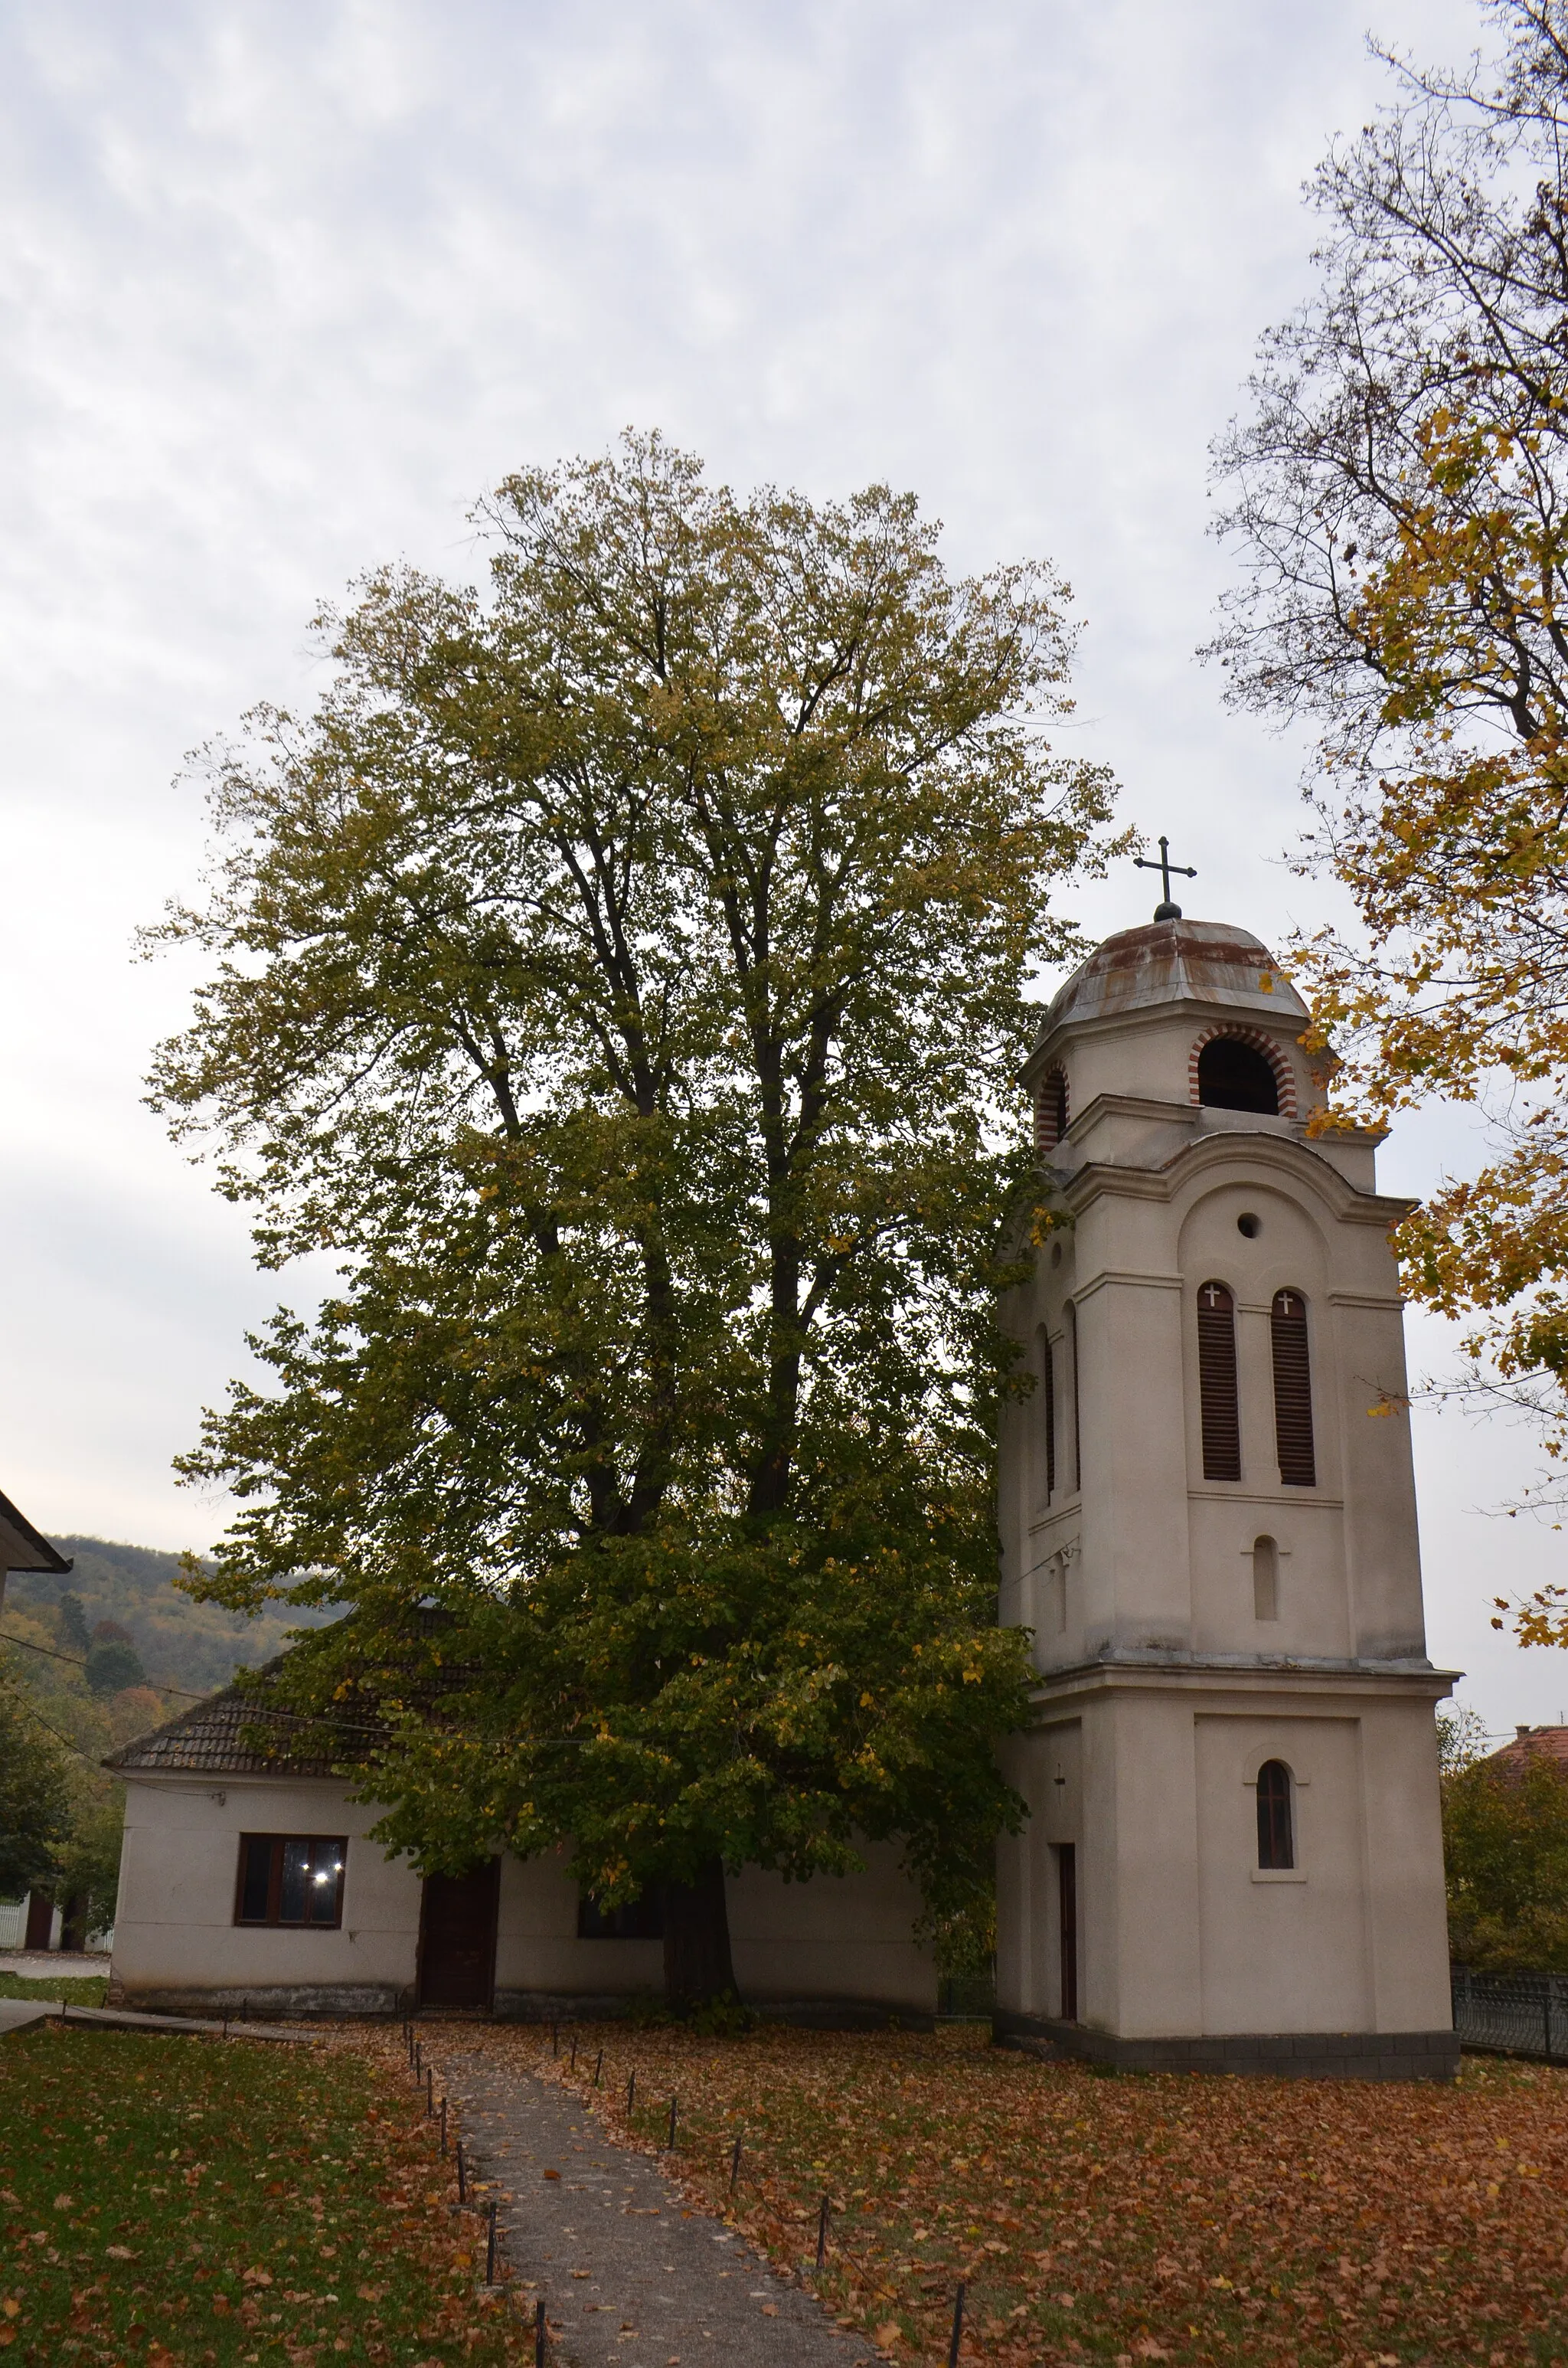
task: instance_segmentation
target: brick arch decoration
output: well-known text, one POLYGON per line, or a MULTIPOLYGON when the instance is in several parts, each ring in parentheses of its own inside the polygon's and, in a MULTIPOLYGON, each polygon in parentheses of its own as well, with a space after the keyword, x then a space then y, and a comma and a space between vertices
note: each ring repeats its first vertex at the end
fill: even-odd
POLYGON ((1207 1029, 1195 1040, 1189 1053, 1189 1099, 1195 1104, 1199 1101, 1199 1065, 1200 1053, 1210 1042, 1222 1038, 1240 1041, 1263 1053, 1276 1076, 1280 1115, 1292 1119, 1299 1116, 1294 1072, 1277 1038, 1263 1030, 1242 1023, 1224 1022, 1207 1029))

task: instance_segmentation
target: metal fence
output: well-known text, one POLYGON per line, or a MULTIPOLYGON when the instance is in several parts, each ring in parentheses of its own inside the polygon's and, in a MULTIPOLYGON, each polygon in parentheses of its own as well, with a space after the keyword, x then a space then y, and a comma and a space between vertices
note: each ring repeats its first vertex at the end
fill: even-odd
POLYGON ((994 1969, 989 1968, 982 1972, 943 1977, 938 1986, 937 2020, 987 2021, 991 2020, 995 2006, 995 1985, 994 1969))
POLYGON ((1568 2063, 1568 1976, 1545 1973, 1484 1973, 1456 1965, 1451 1970, 1454 2028, 1463 2046, 1568 2063))

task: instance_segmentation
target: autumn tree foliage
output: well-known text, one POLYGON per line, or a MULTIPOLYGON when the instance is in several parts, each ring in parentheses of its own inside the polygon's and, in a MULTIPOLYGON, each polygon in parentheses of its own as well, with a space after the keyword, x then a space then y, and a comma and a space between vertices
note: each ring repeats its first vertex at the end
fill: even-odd
POLYGON ((732 1985, 722 1869, 753 1861, 797 1877, 854 1868, 864 1838, 897 1838, 948 1941, 980 1929, 993 1836, 1018 1813, 991 1752, 1023 1702, 1023 1642, 994 1625, 993 1404, 1016 1381, 992 1315, 1004 1212, 1030 1172, 1012 1082, 1028 1037, 1025 975, 1074 943, 1050 896, 1095 854, 1110 800, 1104 775, 1048 747, 1072 649, 1063 586, 1032 564, 954 580, 913 499, 876 486, 839 506, 709 487, 697 461, 648 437, 601 459, 511 477, 481 512, 494 556, 487 593, 388 569, 327 627, 335 674, 313 714, 261 713, 212 767, 218 853, 210 900, 158 934, 210 960, 192 1027, 160 1055, 153 1095, 179 1132, 216 1142, 222 1189, 252 1208, 263 1261, 330 1249, 343 1281, 312 1322, 282 1313, 256 1344, 272 1385, 237 1384, 184 1470, 237 1492, 243 1509, 200 1591, 232 1605, 337 1602, 352 1616, 299 1643, 280 1681, 337 1759, 388 1806, 381 1834, 431 1866, 568 1844, 577 1878, 605 1904, 662 1889, 669 1987, 700 1998, 732 1985))
POLYGON ((1451 1952, 1458 1961, 1478 1968, 1568 1971, 1568 1766, 1539 1747, 1489 1757, 1462 1758, 1446 1766, 1442 1775, 1444 1834, 1451 1952))
POLYGON ((1249 414, 1221 442, 1224 519, 1246 567, 1218 645, 1239 703, 1316 725, 1315 825, 1302 858, 1348 888, 1362 927, 1354 937, 1325 931, 1297 949, 1320 1022, 1346 1061, 1338 1083, 1341 1111, 1369 1124, 1433 1095, 1482 1104, 1494 1124, 1492 1157, 1474 1182, 1450 1183, 1400 1230, 1408 1287, 1437 1311, 1478 1317, 1471 1345, 1483 1372, 1540 1416, 1552 1454, 1568 1437, 1568 10, 1560 0, 1492 0, 1483 13, 1500 40, 1499 63, 1449 78, 1391 59, 1392 102, 1358 139, 1336 147, 1317 174, 1312 197, 1326 225, 1315 296, 1265 341, 1249 414))
POLYGON ((65 1761, 58 1745, 11 1683, 0 1680, 0 1897, 14 1899, 51 1882, 57 1873, 71 1822, 70 1787, 65 1761))

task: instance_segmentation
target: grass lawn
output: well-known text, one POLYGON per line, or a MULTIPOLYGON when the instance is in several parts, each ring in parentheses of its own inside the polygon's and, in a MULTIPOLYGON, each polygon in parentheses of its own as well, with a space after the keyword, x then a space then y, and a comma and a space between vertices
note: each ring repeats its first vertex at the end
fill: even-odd
POLYGON ((74 1976, 59 1979, 28 1977, 0 1971, 0 1998, 25 1999, 32 1998, 62 1999, 66 2004, 98 2007, 104 2004, 108 1987, 107 1976, 74 1976))
MULTIPOLYGON (((580 2031, 575 2086, 588 2094, 597 2049, 607 2050, 597 2110, 624 2136, 627 2075, 638 2072, 633 2140, 654 2146, 665 2133, 671 2091, 680 2098, 676 2172, 710 2208, 724 2210, 733 2137, 744 2144, 733 2217, 773 2258, 800 2266, 812 2256, 821 2194, 835 2207, 825 2297, 899 2362, 945 2362, 956 2281, 968 2280, 973 2317, 963 2359, 1007 2363, 1300 2363, 1300 2368, 1461 2362, 1483 2368, 1568 2360, 1568 2072, 1471 2061, 1457 2086, 1259 2081, 1197 2076, 1107 2076, 992 2048, 984 2033, 960 2030, 923 2036, 826 2035, 773 2028, 728 2043, 616 2025, 580 2031)), ((521 2063, 540 2062, 539 2032, 493 2027, 463 2040, 521 2063)))
POLYGON ((475 2220, 449 2214, 454 2182, 410 2093, 361 2054, 41 2025, 0 2039, 0 2343, 10 2363, 140 2362, 223 2368, 231 2362, 494 2363, 524 2360, 524 2328, 506 2305, 476 2293, 475 2220))

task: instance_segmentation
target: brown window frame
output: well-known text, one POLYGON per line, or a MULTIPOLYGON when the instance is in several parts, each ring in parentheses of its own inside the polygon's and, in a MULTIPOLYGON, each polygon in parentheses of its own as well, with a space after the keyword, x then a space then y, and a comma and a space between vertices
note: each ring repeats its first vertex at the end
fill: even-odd
POLYGON ((341 1930, 348 1838, 334 1835, 246 1831, 240 1835, 233 1921, 235 1926, 250 1930, 279 1930, 290 1931, 322 1931, 341 1930), (331 1917, 284 1918, 280 1912, 286 1850, 290 1845, 304 1846, 313 1852, 324 1848, 337 1852, 336 1883, 331 1917), (267 1912, 261 1918, 244 1914, 252 1849, 266 1845, 272 1852, 267 1875, 267 1912))
POLYGON ((1243 1478, 1242 1464, 1234 1295, 1230 1287, 1215 1277, 1199 1287, 1197 1304, 1200 1428, 1203 1474, 1206 1481, 1238 1482, 1243 1478))

